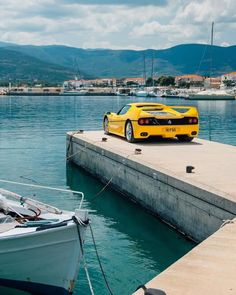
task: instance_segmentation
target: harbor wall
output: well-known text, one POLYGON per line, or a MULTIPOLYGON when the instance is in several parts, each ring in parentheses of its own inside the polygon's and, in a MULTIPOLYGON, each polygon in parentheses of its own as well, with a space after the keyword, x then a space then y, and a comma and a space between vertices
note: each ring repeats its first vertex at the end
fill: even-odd
MULTIPOLYGON (((79 166, 88 171, 93 175, 105 183, 111 181, 110 185, 115 189, 139 204, 181 232, 197 242, 202 241, 217 230, 225 220, 234 218, 236 214, 236 203, 233 201, 222 196, 221 193, 200 185, 196 185, 180 178, 175 175, 170 171, 165 171, 157 167, 142 163, 142 155, 123 156, 125 155, 109 148, 101 140, 94 143, 94 136, 84 136, 67 134, 67 150, 69 159, 79 166)), ((122 151, 123 141, 120 142, 122 151)))

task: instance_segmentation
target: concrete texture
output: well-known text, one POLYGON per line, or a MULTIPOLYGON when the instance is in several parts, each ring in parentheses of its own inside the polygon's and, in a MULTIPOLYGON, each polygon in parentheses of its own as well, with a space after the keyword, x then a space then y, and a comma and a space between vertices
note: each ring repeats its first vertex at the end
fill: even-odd
MULTIPOLYGON (((208 295, 212 294, 217 295, 231 295, 236 294, 236 282, 235 278, 236 270, 236 222, 227 224, 175 263, 172 265, 159 275, 146 284, 146 288, 161 289, 168 295, 208 295)), ((139 290, 134 295, 143 295, 145 291, 139 290)))
POLYGON ((69 159, 93 174, 106 183, 110 179, 112 186, 137 202, 196 241, 201 241, 216 231, 225 219, 233 219, 236 214, 236 147, 208 141, 197 139, 190 143, 181 143, 174 140, 169 140, 157 142, 147 142, 135 144, 131 144, 118 137, 112 136, 104 136, 103 131, 92 131, 81 134, 68 133, 67 138, 67 148, 69 159), (194 173, 189 174, 185 171, 187 165, 195 166, 194 173), (134 153, 135 148, 142 148, 142 153, 138 155, 134 153), (108 142, 102 142, 102 137, 106 137, 108 142))

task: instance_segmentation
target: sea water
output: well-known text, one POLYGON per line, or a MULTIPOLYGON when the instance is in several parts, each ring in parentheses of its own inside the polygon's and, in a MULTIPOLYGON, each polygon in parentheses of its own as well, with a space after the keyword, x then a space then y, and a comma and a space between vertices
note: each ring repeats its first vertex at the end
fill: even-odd
MULTIPOLYGON (((180 99, 112 97, 45 97, 14 97, 2 96, 0 100, 0 159, 1 163, 0 178, 32 184, 37 184, 83 191, 85 195, 85 208, 95 210, 90 216, 99 255, 110 286, 114 294, 130 294, 141 284, 146 282, 162 271, 194 247, 193 243, 187 240, 168 226, 147 213, 146 211, 108 187, 95 199, 96 194, 102 189, 104 185, 87 173, 74 165, 66 163, 66 132, 79 129, 90 130, 98 130, 102 128, 102 120, 104 112, 109 111, 117 112, 125 103, 145 100, 154 101, 171 105, 196 105, 200 113, 200 137, 229 144, 236 145, 236 101, 185 101, 180 99)), ((1 184, 1 187, 26 195, 65 209, 73 210, 79 205, 80 197, 76 195, 37 190, 13 185, 1 184)), ((85 254, 89 272, 94 290, 96 295, 104 295, 108 294, 98 263, 89 230, 88 229, 85 245, 85 254)), ((74 294, 79 295, 90 294, 83 266, 81 267, 74 294)), ((15 290, 12 294, 18 294, 15 290)))

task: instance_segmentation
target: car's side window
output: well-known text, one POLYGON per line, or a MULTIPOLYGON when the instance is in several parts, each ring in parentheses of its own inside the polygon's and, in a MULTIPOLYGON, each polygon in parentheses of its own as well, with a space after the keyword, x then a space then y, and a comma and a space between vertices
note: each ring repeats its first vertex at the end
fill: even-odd
POLYGON ((129 105, 125 105, 125 106, 121 108, 121 110, 116 114, 121 115, 122 115, 126 114, 128 110, 129 110, 131 106, 129 105))

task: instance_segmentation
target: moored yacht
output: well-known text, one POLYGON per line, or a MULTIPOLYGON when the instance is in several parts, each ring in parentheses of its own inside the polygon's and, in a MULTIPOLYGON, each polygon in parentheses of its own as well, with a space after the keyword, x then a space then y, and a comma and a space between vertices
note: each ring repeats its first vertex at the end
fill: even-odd
POLYGON ((65 90, 60 93, 60 95, 67 96, 83 96, 87 94, 88 92, 88 90, 84 89, 78 89, 74 90, 65 90))
POLYGON ((227 90, 219 89, 207 89, 209 90, 205 90, 195 93, 189 94, 189 96, 185 98, 187 99, 192 100, 235 100, 235 94, 225 91, 227 90))
POLYGON ((147 97, 148 96, 148 92, 145 90, 137 90, 135 93, 136 96, 139 97, 147 97))
POLYGON ((43 295, 55 294, 60 295, 72 294, 76 279, 78 274, 80 262, 82 258, 83 250, 83 245, 86 228, 88 224, 88 212, 81 209, 82 202, 78 208, 73 212, 61 210, 51 206, 32 199, 26 198, 6 190, 0 189, 0 291, 2 295, 1 287, 5 293, 5 288, 11 288, 32 294, 43 295))

